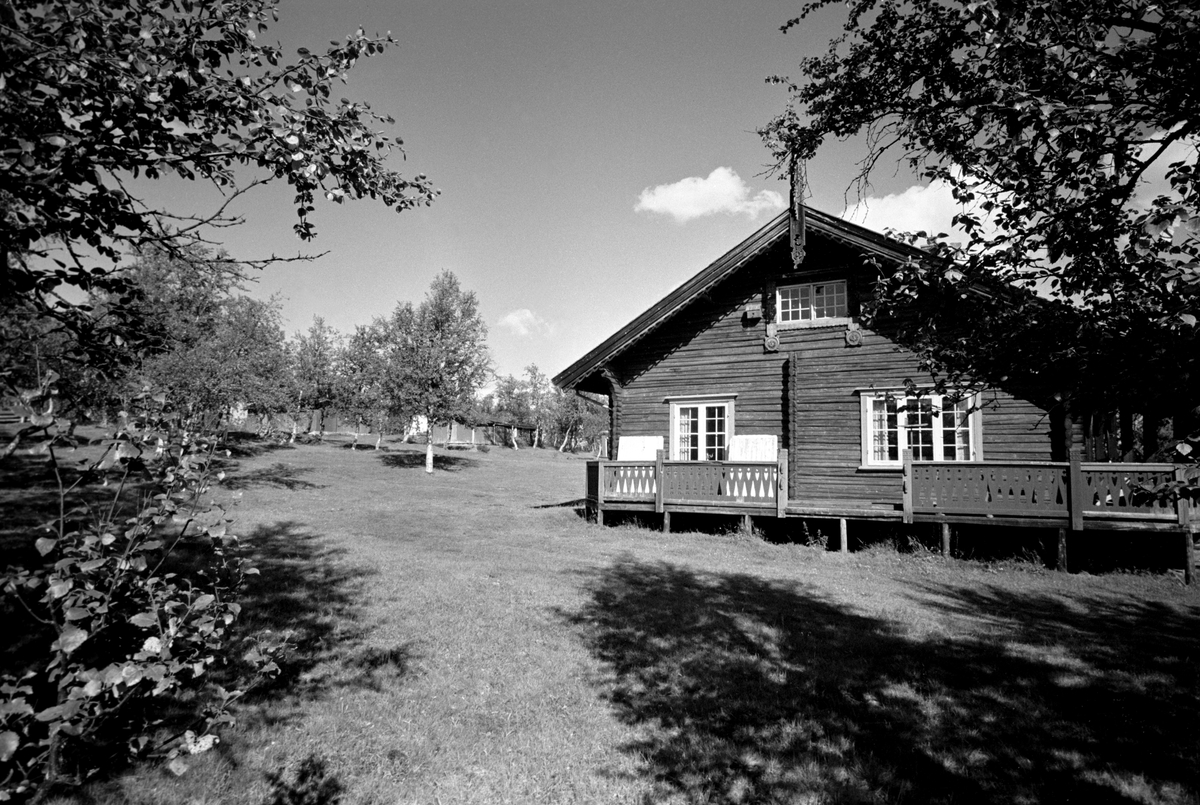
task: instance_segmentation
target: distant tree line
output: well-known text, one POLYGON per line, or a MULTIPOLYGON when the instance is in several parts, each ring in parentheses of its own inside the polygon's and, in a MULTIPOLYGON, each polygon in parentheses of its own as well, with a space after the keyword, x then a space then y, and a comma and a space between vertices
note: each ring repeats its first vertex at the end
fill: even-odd
MULTIPOLYGON (((568 450, 593 449, 607 428, 607 415, 600 403, 562 392, 533 364, 521 376, 496 377, 495 390, 480 399, 477 394, 492 375, 478 300, 448 271, 436 278, 422 303, 400 302, 391 314, 343 334, 316 316, 307 330, 285 336, 278 299, 258 300, 244 294, 244 276, 236 263, 194 246, 181 256, 150 248, 123 271, 128 291, 120 301, 123 318, 136 321, 143 338, 137 356, 120 364, 94 365, 80 358, 81 346, 76 332, 16 306, 0 313, 5 369, 16 388, 37 389, 51 371, 57 379, 54 399, 34 408, 39 415, 51 404, 58 421, 110 422, 130 409, 131 401, 147 392, 163 395, 167 412, 183 432, 224 432, 252 427, 259 435, 295 439, 300 433, 323 434, 335 419, 340 430, 374 434, 377 449, 386 434, 411 434, 419 422, 428 440, 432 428, 456 421, 468 426, 500 424, 532 429, 531 446, 568 450)), ((102 292, 90 300, 99 321, 115 300, 102 292)), ((12 441, 8 452, 22 448, 19 440, 12 441)))
POLYGON ((594 449, 601 437, 607 433, 608 415, 601 402, 566 392, 552 385, 546 375, 540 372, 535 364, 527 365, 523 378, 510 375, 497 378, 495 391, 486 395, 481 401, 476 418, 510 424, 527 426, 533 428, 532 447, 554 447, 560 451, 594 449))

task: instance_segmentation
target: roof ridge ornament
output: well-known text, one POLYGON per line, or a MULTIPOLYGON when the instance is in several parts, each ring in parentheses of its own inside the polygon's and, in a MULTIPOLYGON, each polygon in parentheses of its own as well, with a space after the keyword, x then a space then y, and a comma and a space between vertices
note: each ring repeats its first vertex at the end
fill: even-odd
POLYGON ((804 164, 794 156, 789 163, 790 194, 789 217, 789 230, 793 265, 798 271, 806 256, 806 214, 803 202, 804 195, 805 175, 804 164))

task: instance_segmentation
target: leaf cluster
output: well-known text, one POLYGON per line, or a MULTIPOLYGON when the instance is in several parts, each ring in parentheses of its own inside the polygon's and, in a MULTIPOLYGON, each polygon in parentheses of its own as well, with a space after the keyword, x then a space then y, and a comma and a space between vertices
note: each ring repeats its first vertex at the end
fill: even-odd
MULTIPOLYGON (((1039 376, 1059 398, 1082 408, 1146 399, 1152 386, 1177 409, 1198 401, 1195 360, 1200 312, 1200 172, 1197 167, 1200 101, 1194 76, 1200 54, 1200 9, 1186 0, 1038 0, 1018 3, 1001 0, 854 0, 843 31, 824 54, 803 59, 800 80, 774 78, 789 89, 789 107, 760 131, 781 168, 813 158, 827 138, 865 137, 859 176, 861 193, 881 160, 900 160, 928 180, 944 182, 962 206, 953 223, 968 237, 961 249, 951 250, 944 235, 938 248, 955 262, 950 272, 939 259, 887 269, 879 304, 924 317, 912 330, 931 369, 992 380, 1039 376), (972 325, 957 331, 938 312, 972 325), (911 308, 926 288, 927 306, 911 308), (937 309, 941 304, 957 305, 958 312, 937 309)), ((792 28, 833 2, 817 0, 784 27, 792 28)))
MULTIPOLYGON (((0 298, 30 300, 44 313, 84 329, 89 312, 61 296, 64 286, 109 295, 111 311, 120 312, 130 286, 111 269, 124 254, 156 244, 177 257, 188 246, 207 241, 209 230, 240 223, 225 211, 232 201, 259 184, 282 181, 292 188, 296 235, 307 241, 316 234, 311 218, 318 195, 334 203, 366 197, 399 211, 430 203, 437 193, 424 175, 407 177, 388 166, 388 156, 402 151, 402 142, 375 129, 395 122, 364 103, 337 96, 334 89, 359 59, 377 55, 394 43, 390 36, 369 36, 361 29, 319 53, 300 48, 294 59, 259 39, 276 13, 271 0, 205 3, 194 0, 131 0, 116 4, 83 0, 14 0, 0 8, 0 173, 6 178, 0 191, 0 298), (224 195, 225 202, 211 215, 182 215, 140 199, 137 180, 167 177, 208 182, 224 195), (65 260, 54 255, 57 247, 67 250, 65 260)), ((126 341, 137 331, 107 335, 126 341)))
MULTIPOLYGON (((34 542, 42 563, 7 569, 0 578, 4 597, 27 615, 29 628, 45 646, 28 667, 0 674, 0 761, 8 771, 0 783, 0 800, 87 778, 113 757, 202 751, 214 742, 197 737, 230 720, 227 707, 243 693, 210 682, 214 669, 229 662, 235 644, 232 631, 241 609, 235 598, 246 576, 257 572, 242 559, 237 538, 229 532, 226 513, 208 497, 209 486, 222 475, 213 468, 214 446, 206 441, 174 442, 159 426, 163 397, 140 399, 143 412, 118 429, 101 458, 86 467, 69 487, 52 448, 49 462, 59 483, 60 513, 34 542), (206 689, 211 708, 186 730, 162 740, 153 704, 188 690, 206 689), (112 479, 115 491, 108 506, 68 506, 75 486, 103 478, 112 479), (154 478, 153 492, 128 514, 122 504, 146 475, 154 478)), ((277 670, 271 655, 258 652, 257 672, 270 675, 277 670)))

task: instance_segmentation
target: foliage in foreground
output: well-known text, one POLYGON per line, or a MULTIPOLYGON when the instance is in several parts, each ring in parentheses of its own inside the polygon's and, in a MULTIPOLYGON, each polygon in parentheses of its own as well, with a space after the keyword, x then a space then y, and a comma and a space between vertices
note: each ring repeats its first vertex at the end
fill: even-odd
MULTIPOLYGON (((1038 0, 1022 3, 964 0, 854 0, 845 27, 826 53, 802 60, 799 80, 774 79, 789 86, 790 106, 760 131, 781 167, 801 168, 829 138, 865 135, 862 187, 880 162, 900 161, 928 180, 943 183, 963 207, 953 222, 968 238, 961 249, 939 248, 954 263, 914 261, 884 279, 881 308, 919 312, 905 335, 948 385, 1021 383, 1044 388, 1069 414, 1135 411, 1149 421, 1175 416, 1178 437, 1198 426, 1194 409, 1200 399, 1200 174, 1197 163, 1200 103, 1193 74, 1200 45, 1200 9, 1191 0, 1038 0)), ((831 0, 809 1, 785 31, 834 4, 831 0)))
MULTIPOLYGON (((213 229, 241 223, 228 204, 259 184, 284 183, 294 190, 295 233, 306 241, 316 235, 311 217, 318 195, 334 203, 365 197, 400 211, 430 203, 437 194, 424 174, 406 178, 387 164, 388 156, 401 150, 401 139, 382 136, 374 127, 395 122, 362 103, 333 94, 334 81, 343 81, 358 59, 379 54, 394 42, 390 36, 373 37, 360 30, 319 54, 300 48, 293 62, 277 47, 259 39, 276 13, 272 0, 201 3, 194 0, 131 0, 119 2, 15 0, 0 7, 0 173, 6 178, 0 196, 0 297, 51 317, 80 334, 87 354, 121 349, 141 335, 123 319, 129 285, 113 267, 120 259, 154 245, 176 256, 191 246, 210 244, 213 229), (225 199, 219 208, 207 214, 183 214, 142 200, 139 182, 163 177, 210 183, 225 199), (114 301, 103 319, 60 295, 64 287, 107 295, 114 301)), ((248 263, 259 266, 277 258, 269 257, 248 263)))
MULTIPOLYGON (((210 484, 221 475, 213 470, 213 444, 203 441, 164 443, 164 434, 149 415, 132 418, 108 443, 102 459, 83 468, 71 482, 50 445, 50 465, 58 484, 59 513, 35 542, 41 566, 9 567, 0 579, 14 628, 28 630, 32 651, 23 668, 0 677, 0 800, 44 795, 56 786, 77 784, 120 757, 170 757, 209 749, 217 739, 211 730, 231 720, 227 708, 245 692, 223 688, 213 677, 234 656, 237 644, 231 633, 241 609, 235 598, 246 576, 257 572, 240 558, 237 538, 229 533, 224 511, 208 497, 210 484), (72 493, 80 484, 113 481, 115 490, 107 506, 86 503, 69 508, 72 493), (186 717, 165 721, 169 703, 192 697, 186 717), (141 495, 146 477, 154 479, 148 493, 129 512, 126 498, 141 495)), ((245 661, 260 675, 276 672, 270 649, 253 637, 242 649, 245 661)), ((139 401, 161 410, 162 399, 139 401)))

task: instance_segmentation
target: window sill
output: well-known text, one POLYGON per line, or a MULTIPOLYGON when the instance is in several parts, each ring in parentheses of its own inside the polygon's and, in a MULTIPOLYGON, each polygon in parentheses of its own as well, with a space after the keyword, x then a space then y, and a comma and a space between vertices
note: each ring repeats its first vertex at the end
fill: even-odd
POLYGON ((791 330, 816 329, 823 328, 844 327, 854 322, 851 317, 836 317, 805 321, 775 322, 778 331, 791 330))
POLYGON ((857 469, 860 472, 903 472, 903 464, 889 465, 868 465, 860 464, 857 469))

